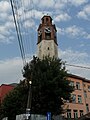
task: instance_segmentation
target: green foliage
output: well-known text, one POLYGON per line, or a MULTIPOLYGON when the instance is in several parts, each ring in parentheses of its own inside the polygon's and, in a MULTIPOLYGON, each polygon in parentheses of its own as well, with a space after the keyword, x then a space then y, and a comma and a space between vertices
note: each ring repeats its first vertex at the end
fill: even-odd
POLYGON ((19 114, 25 113, 27 101, 27 97, 29 88, 28 82, 31 81, 32 81, 32 85, 31 87, 32 91, 31 112, 37 114, 42 114, 46 115, 47 112, 51 112, 53 116, 54 115, 57 115, 61 113, 62 113, 63 110, 61 106, 63 105, 63 99, 65 100, 69 100, 70 96, 71 91, 72 93, 73 88, 69 86, 69 82, 67 79, 68 75, 67 72, 65 68, 65 63, 60 59, 56 59, 48 57, 47 57, 42 60, 38 59, 37 57, 33 57, 33 59, 31 62, 24 66, 23 71, 23 76, 27 79, 23 81, 14 89, 14 90, 7 95, 3 102, 1 106, 0 113, 0 119, 7 116, 8 118, 9 116, 9 120, 15 120, 15 116, 19 114), (26 82, 27 80, 27 84, 26 82))
POLYGON ((69 81, 67 79, 68 75, 66 70, 65 67, 65 63, 60 59, 56 59, 48 57, 47 57, 42 60, 38 59, 39 58, 34 57, 32 61, 24 67, 24 70, 23 75, 26 79, 31 80, 32 80, 32 109, 31 107, 32 113, 42 114, 46 114, 48 111, 52 112, 52 114, 56 115, 61 113, 62 112, 62 108, 61 105, 63 105, 63 99, 65 100, 69 100, 70 96, 71 91, 72 93, 73 88, 69 86, 69 81))

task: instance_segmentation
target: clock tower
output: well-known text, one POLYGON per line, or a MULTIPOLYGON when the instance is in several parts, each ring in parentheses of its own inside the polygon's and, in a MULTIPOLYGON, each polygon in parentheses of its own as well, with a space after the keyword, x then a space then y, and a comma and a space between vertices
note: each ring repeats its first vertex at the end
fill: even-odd
POLYGON ((57 34, 56 36, 57 31, 55 25, 56 24, 52 24, 52 18, 50 16, 46 15, 47 16, 43 16, 41 20, 41 24, 39 26, 37 32, 38 30, 38 38, 37 47, 37 51, 38 53, 37 54, 40 59, 43 59, 43 57, 48 56, 58 58, 58 52, 57 45, 58 47, 57 40, 57 34))

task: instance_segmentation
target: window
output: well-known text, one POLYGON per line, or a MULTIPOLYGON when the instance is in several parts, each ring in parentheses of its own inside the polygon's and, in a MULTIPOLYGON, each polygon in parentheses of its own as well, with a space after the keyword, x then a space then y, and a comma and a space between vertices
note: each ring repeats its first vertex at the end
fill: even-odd
POLYGON ((42 23, 44 23, 44 19, 42 19, 42 23))
POLYGON ((78 82, 76 82, 76 89, 80 89, 80 83, 78 82))
POLYGON ((87 103, 86 106, 87 114, 89 111, 89 105, 87 103))
POLYGON ((45 33, 46 39, 51 39, 51 33, 45 33))
POLYGON ((81 95, 78 95, 78 103, 82 103, 82 100, 81 95))
POLYGON ((88 92, 84 91, 84 97, 87 98, 87 93, 88 92))
POLYGON ((48 49, 49 51, 49 46, 48 49))
POLYGON ((76 103, 76 95, 74 94, 71 95, 72 101, 74 103, 76 103))
POLYGON ((80 116, 83 116, 83 110, 80 110, 80 116))
POLYGON ((87 85, 83 84, 84 87, 87 87, 85 86, 87 85))
POLYGON ((74 86, 74 82, 72 81, 71 80, 69 85, 71 86, 74 86))
POLYGON ((71 110, 69 108, 67 111, 67 118, 71 118, 71 110))
POLYGON ((48 18, 46 18, 46 22, 48 22, 48 18))
POLYGON ((90 86, 88 86, 88 91, 90 91, 90 86))
POLYGON ((42 38, 42 35, 38 36, 38 42, 41 42, 42 38))
POLYGON ((77 110, 73 110, 74 116, 74 118, 78 118, 78 111, 77 110))

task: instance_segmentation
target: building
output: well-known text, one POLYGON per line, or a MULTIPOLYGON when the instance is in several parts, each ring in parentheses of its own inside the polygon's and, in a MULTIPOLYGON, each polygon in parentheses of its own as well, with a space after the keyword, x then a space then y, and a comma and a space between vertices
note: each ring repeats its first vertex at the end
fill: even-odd
POLYGON ((68 118, 78 118, 90 112, 90 80, 88 80, 84 78, 74 75, 69 74, 68 80, 70 81, 70 85, 73 86, 74 86, 74 90, 72 94, 71 95, 71 99, 70 101, 66 101, 65 106, 65 107, 67 110, 65 114, 65 117, 68 118))
MULTIPOLYGON (((79 118, 79 117, 89 113, 90 111, 90 81, 86 79, 75 75, 69 74, 68 80, 70 81, 70 85, 75 87, 75 88, 71 96, 71 100, 70 101, 66 101, 64 106, 65 110, 66 110, 64 116, 66 117, 64 118, 72 119, 70 118, 74 119, 79 118)), ((47 16, 43 16, 41 20, 41 24, 39 26, 37 32, 38 30, 38 36, 37 49, 38 47, 37 52, 37 56, 41 59, 46 56, 48 56, 58 58, 58 52, 57 35, 57 31, 55 25, 56 24, 52 24, 52 18, 50 16, 46 15, 47 16)))
POLYGON ((0 87, 0 103, 2 103, 2 102, 5 97, 15 86, 14 85, 10 85, 2 84, 0 87))
POLYGON ((37 56, 41 59, 46 56, 54 57, 57 58, 58 56, 58 50, 57 45, 58 47, 57 40, 57 34, 56 36, 57 31, 55 25, 56 24, 52 24, 52 18, 51 17, 47 15, 48 16, 43 16, 41 23, 38 28, 38 36, 37 49, 38 47, 37 52, 37 56))

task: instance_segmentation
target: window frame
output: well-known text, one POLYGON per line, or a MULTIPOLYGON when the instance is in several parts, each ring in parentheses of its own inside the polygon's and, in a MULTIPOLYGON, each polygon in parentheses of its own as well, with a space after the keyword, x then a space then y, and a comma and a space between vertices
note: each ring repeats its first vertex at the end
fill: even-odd
POLYGON ((90 85, 88 85, 88 90, 90 93, 90 85))
POLYGON ((84 97, 87 98, 87 92, 88 91, 84 90, 84 97))
POLYGON ((88 114, 89 111, 89 105, 90 104, 86 103, 86 108, 88 114))
POLYGON ((85 112, 83 110, 79 110, 80 116, 80 117, 84 115, 83 113, 85 112))
POLYGON ((72 103, 76 103, 76 94, 71 94, 72 99, 72 103))
POLYGON ((73 87, 74 87, 74 81, 70 81, 69 85, 73 87))
POLYGON ((82 103, 82 96, 80 95, 78 95, 78 103, 82 103))
POLYGON ((78 110, 73 110, 73 114, 75 119, 78 118, 78 110))
POLYGON ((71 109, 67 109, 67 118, 71 118, 71 109))
POLYGON ((79 90, 80 90, 80 82, 76 82, 76 89, 79 90))

